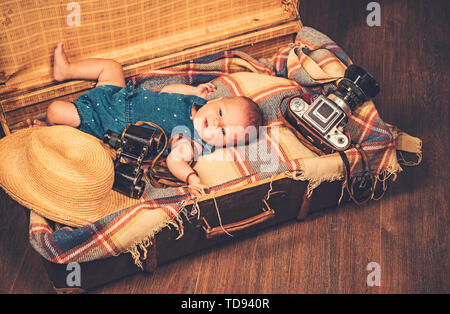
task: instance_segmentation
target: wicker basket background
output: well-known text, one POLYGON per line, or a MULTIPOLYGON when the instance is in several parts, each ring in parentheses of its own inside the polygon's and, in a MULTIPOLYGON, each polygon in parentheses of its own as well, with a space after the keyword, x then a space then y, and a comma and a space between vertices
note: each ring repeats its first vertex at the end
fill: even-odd
POLYGON ((256 57, 270 56, 279 48, 292 41, 292 37, 301 26, 298 14, 298 0, 212 0, 208 1, 190 0, 79 0, 74 2, 57 0, 3 0, 0 4, 0 98, 1 106, 0 121, 6 134, 12 129, 23 127, 25 120, 41 116, 50 102, 56 99, 73 100, 87 89, 92 87, 91 83, 77 81, 58 83, 52 79, 52 62, 54 49, 59 42, 64 42, 66 52, 70 60, 93 57, 111 58, 123 64, 126 75, 130 76, 225 50, 238 48, 256 57))

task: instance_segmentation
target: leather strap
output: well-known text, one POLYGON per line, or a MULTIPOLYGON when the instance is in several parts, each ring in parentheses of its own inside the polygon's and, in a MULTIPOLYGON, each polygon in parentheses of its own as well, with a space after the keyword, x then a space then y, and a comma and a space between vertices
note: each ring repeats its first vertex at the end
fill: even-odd
POLYGON ((308 198, 308 194, 306 190, 305 189, 303 196, 302 204, 301 205, 298 215, 296 219, 297 221, 301 221, 305 219, 309 213, 309 209, 310 209, 312 195, 311 194, 308 198))
MULTIPOLYGON (((263 207, 262 208, 261 213, 243 220, 223 225, 221 223, 220 215, 219 217, 220 226, 215 227, 211 227, 205 217, 201 217, 201 226, 205 233, 205 238, 210 239, 224 235, 226 234, 232 237, 232 233, 240 231, 265 222, 275 218, 276 214, 275 210, 270 207, 266 199, 263 199, 262 202, 263 207)), ((278 192, 271 193, 271 197, 276 194, 280 195, 282 197, 287 194, 283 191, 278 192)))
POLYGON ((147 249, 147 258, 145 259, 145 263, 144 268, 145 272, 152 273, 156 270, 157 266, 157 261, 156 242, 156 237, 154 237, 151 244, 147 249))
POLYGON ((353 147, 361 154, 362 160, 363 174, 357 177, 351 178, 350 164, 345 152, 339 152, 340 156, 343 161, 345 169, 345 176, 344 180, 345 187, 350 197, 357 205, 361 205, 374 198, 374 190, 376 182, 371 174, 367 156, 363 148, 358 144, 353 147), (368 196, 362 200, 358 200, 355 194, 355 185, 359 183, 359 190, 367 186, 366 190, 369 191, 368 196))

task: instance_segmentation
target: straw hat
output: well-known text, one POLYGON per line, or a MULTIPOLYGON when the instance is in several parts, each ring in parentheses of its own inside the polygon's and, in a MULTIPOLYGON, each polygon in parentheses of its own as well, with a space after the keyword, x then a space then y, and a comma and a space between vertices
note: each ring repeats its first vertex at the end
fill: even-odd
POLYGON ((53 126, 22 129, 0 140, 0 184, 11 197, 22 205, 51 220, 70 226, 79 227, 96 221, 110 214, 139 203, 139 200, 132 199, 112 190, 114 178, 114 169, 113 162, 109 154, 97 138, 68 126, 53 126))

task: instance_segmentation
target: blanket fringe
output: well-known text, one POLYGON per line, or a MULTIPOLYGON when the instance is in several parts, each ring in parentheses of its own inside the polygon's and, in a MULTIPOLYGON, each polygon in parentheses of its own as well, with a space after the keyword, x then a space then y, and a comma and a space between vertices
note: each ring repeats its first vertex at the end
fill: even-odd
POLYGON ((395 182, 397 178, 399 172, 403 171, 403 170, 399 165, 396 167, 392 166, 388 166, 385 170, 376 176, 375 179, 373 190, 376 191, 377 185, 379 181, 382 185, 382 191, 380 195, 378 196, 372 195, 372 200, 377 200, 375 201, 381 200, 387 190, 387 183, 390 179, 393 182, 395 182))
POLYGON ((422 162, 423 154, 421 151, 416 153, 413 153, 416 155, 417 159, 417 161, 410 161, 406 160, 402 153, 402 151, 397 151, 399 158, 398 160, 400 164, 410 167, 419 165, 422 162))
POLYGON ((221 217, 217 203, 215 196, 215 193, 212 194, 214 202, 217 215, 221 229, 225 232, 223 233, 227 234, 229 236, 233 237, 233 235, 228 232, 223 226, 221 219, 221 217))
POLYGON ((143 270, 144 270, 143 262, 147 259, 149 247, 151 250, 152 241, 156 233, 157 233, 161 230, 166 227, 171 228, 169 227, 174 226, 179 232, 182 236, 182 228, 176 223, 172 221, 169 221, 164 223, 156 230, 150 234, 144 237, 142 240, 134 242, 126 251, 126 252, 130 253, 133 259, 136 266, 143 270))
POLYGON ((143 270, 143 266, 142 261, 146 260, 148 251, 148 249, 147 249, 152 243, 151 238, 153 237, 148 236, 141 241, 136 243, 130 248, 127 251, 131 254, 135 264, 142 270, 143 270), (140 249, 143 253, 142 254, 143 256, 141 257, 140 249))
POLYGON ((318 186, 324 182, 331 182, 339 180, 342 180, 344 176, 342 175, 337 175, 321 178, 315 178, 307 176, 304 171, 288 171, 284 173, 286 174, 285 175, 290 178, 297 181, 308 181, 307 192, 307 198, 311 197, 313 192, 318 186))
MULTIPOLYGON (((307 191, 306 197, 309 198, 311 197, 313 192, 318 186, 324 182, 342 181, 341 189, 341 193, 338 202, 338 208, 343 200, 344 193, 346 186, 346 182, 342 179, 344 179, 344 175, 335 175, 327 177, 321 178, 313 178, 306 175, 304 171, 288 171, 284 174, 290 178, 297 181, 308 181, 307 191)), ((374 191, 378 183, 382 183, 382 193, 378 196, 372 195, 371 200, 380 200, 384 195, 387 189, 387 183, 390 178, 393 182, 396 181, 398 173, 404 170, 397 164, 388 166, 385 170, 376 176, 375 177, 374 187, 374 191)))
POLYGON ((412 136, 402 131, 398 127, 388 124, 387 124, 390 129, 393 136, 395 140, 395 144, 398 157, 398 162, 403 165, 408 166, 417 166, 422 162, 423 154, 422 147, 423 149, 423 144, 421 139, 412 136), (418 161, 410 161, 405 159, 403 152, 407 152, 416 155, 418 161))
MULTIPOLYGON (((378 201, 382 199, 386 192, 388 187, 386 183, 390 180, 395 183, 398 173, 402 171, 402 168, 399 166, 388 166, 385 170, 374 177, 374 181, 372 190, 373 190, 372 194, 369 200, 373 200, 378 201), (382 189, 380 195, 375 196, 375 192, 377 188, 378 183, 382 183, 382 189)), ((345 189, 346 189, 347 184, 344 180, 342 183, 340 199, 338 201, 338 207, 339 207, 343 198, 345 189)))

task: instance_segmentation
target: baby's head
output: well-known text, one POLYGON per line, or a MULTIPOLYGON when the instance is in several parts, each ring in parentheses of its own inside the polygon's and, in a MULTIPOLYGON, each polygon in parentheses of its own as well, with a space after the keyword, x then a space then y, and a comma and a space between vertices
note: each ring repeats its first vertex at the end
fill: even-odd
POLYGON ((222 98, 215 99, 208 102, 194 113, 193 118, 194 128, 203 140, 207 143, 214 146, 229 146, 245 144, 257 137, 259 126, 262 125, 263 120, 261 111, 256 103, 249 98, 242 96, 234 96, 236 97, 222 98))

